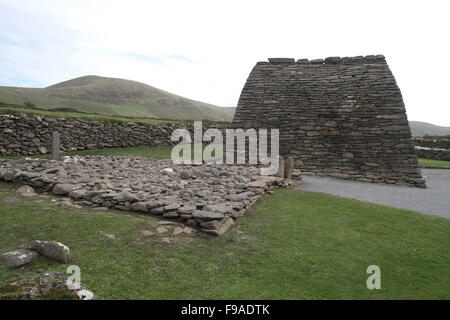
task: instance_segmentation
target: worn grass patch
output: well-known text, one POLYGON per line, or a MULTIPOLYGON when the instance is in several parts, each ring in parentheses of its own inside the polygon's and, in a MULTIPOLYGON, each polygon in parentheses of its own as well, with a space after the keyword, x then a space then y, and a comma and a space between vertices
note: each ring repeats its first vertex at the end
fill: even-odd
MULTIPOLYGON (((450 260, 450 221, 442 218, 427 216, 403 210, 315 193, 290 190, 279 190, 262 198, 245 217, 237 220, 236 225, 221 238, 213 238, 198 234, 175 237, 172 244, 162 244, 159 236, 141 238, 140 230, 156 231, 157 219, 146 215, 109 210, 105 212, 93 212, 90 208, 74 209, 55 206, 49 198, 23 198, 11 190, 18 186, 2 182, 0 186, 0 252, 6 252, 27 241, 37 239, 59 241, 71 247, 72 263, 81 267, 81 282, 101 299, 448 299, 450 290, 450 273, 448 267, 450 260), (381 266, 381 290, 367 290, 366 285, 366 268, 373 264, 381 266), (117 236, 115 240, 105 237, 101 231, 117 236)), ((0 283, 36 274, 38 270, 65 272, 66 266, 41 258, 22 270, 9 270, 0 264, 0 283)))
MULTIPOLYGON (((131 147, 109 148, 100 149, 82 150, 70 152, 63 153, 62 151, 61 155, 67 155, 71 156, 76 155, 88 155, 111 156, 130 156, 150 158, 159 159, 170 159, 171 157, 172 146, 139 146, 137 147, 131 147)), ((0 156, 0 159, 16 159, 28 157, 31 158, 49 158, 52 156, 47 154, 45 155, 21 156, 0 156)), ((192 144, 191 156, 193 157, 193 146, 192 144)), ((203 144, 203 148, 207 147, 203 144)), ((214 151, 212 154, 215 155, 214 151)))
MULTIPOLYGON (((76 155, 88 155, 111 156, 131 156, 151 158, 158 159, 170 159, 172 147, 170 146, 140 146, 136 147, 107 148, 101 149, 81 150, 70 152, 61 152, 61 155, 67 155, 71 156, 76 155)), ((52 156, 47 154, 45 155, 21 156, 0 156, 0 159, 16 159, 28 157, 31 158, 44 158, 48 159, 52 156)))
POLYGON ((446 169, 450 169, 450 161, 446 161, 427 159, 420 158, 418 159, 419 163, 419 166, 426 168, 433 168, 446 169))

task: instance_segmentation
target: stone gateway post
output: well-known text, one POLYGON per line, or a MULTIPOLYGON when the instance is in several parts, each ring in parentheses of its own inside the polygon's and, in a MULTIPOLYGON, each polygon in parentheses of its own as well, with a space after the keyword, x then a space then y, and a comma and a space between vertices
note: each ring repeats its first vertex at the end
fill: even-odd
POLYGON ((425 183, 421 176, 401 93, 383 55, 337 58, 335 57, 314 60, 302 59, 296 61, 289 58, 272 58, 267 62, 258 62, 251 72, 241 94, 233 121, 232 128, 278 128, 280 133, 280 156, 293 158, 295 166, 305 173, 365 181, 425 187, 425 183))
POLYGON ((59 160, 60 144, 60 133, 57 131, 53 131, 52 138, 52 159, 55 160, 59 160))

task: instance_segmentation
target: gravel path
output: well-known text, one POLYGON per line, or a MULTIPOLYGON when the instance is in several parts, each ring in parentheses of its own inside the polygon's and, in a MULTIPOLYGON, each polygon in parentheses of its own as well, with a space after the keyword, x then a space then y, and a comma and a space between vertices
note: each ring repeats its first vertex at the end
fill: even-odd
POLYGON ((450 170, 440 169, 422 169, 422 174, 426 180, 427 185, 426 189, 393 185, 369 183, 325 177, 311 176, 304 176, 303 183, 295 188, 301 190, 322 192, 344 197, 405 209, 417 211, 427 214, 450 218, 450 170))

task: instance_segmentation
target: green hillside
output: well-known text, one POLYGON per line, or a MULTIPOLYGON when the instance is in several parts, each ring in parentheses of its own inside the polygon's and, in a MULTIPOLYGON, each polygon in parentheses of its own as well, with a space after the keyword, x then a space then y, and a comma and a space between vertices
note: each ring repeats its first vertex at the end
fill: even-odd
POLYGON ((86 76, 62 82, 45 88, 0 87, 0 102, 4 104, 22 105, 31 104, 40 109, 63 109, 106 115, 133 117, 144 117, 179 120, 200 120, 205 119, 219 121, 231 121, 234 113, 234 108, 219 107, 209 104, 184 98, 161 90, 139 82, 128 80, 95 76, 86 76))
POLYGON ((430 123, 418 121, 410 121, 409 123, 410 125, 412 136, 417 137, 421 137, 425 135, 434 136, 439 136, 450 135, 450 127, 438 126, 430 123))

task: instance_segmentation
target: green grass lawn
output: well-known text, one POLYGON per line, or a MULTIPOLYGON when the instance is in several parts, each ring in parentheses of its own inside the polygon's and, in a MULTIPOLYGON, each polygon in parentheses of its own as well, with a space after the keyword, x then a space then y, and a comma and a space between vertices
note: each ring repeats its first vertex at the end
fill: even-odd
POLYGON ((66 153, 66 155, 90 155, 113 156, 125 156, 129 155, 133 156, 150 158, 161 159, 170 159, 172 147, 170 146, 161 146, 157 147, 143 146, 138 147, 116 148, 97 149, 77 151, 66 153))
MULTIPOLYGON (((75 151, 71 152, 61 153, 63 155, 90 155, 113 156, 132 156, 152 158, 159 159, 170 159, 172 147, 170 146, 139 146, 137 147, 115 148, 96 149, 75 151)), ((33 158, 50 158, 50 155, 46 154, 47 155, 20 156, 0 156, 0 159, 16 159, 28 157, 33 158)))
POLYGON ((422 166, 420 167, 431 168, 450 169, 450 161, 444 161, 427 159, 419 158, 419 165, 422 166))
MULTIPOLYGON (((76 155, 89 155, 112 156, 132 156, 149 158, 160 159, 170 159, 171 157, 172 146, 139 146, 137 147, 132 147, 110 148, 99 149, 83 150, 68 152, 62 152, 61 155, 67 155, 71 156, 76 155)), ((28 157, 33 158, 50 158, 52 155, 46 154, 47 155, 19 156, 0 156, 0 159, 16 159, 28 157)), ((191 150, 191 154, 193 157, 193 144, 191 150)), ((203 144, 203 148, 207 147, 203 144)))
MULTIPOLYGON (((25 198, 13 192, 17 185, 1 182, 0 187, 0 252, 10 251, 28 240, 58 240, 71 248, 72 263, 81 267, 81 282, 102 299, 448 299, 450 291, 450 220, 418 214, 413 212, 310 192, 287 190, 280 190, 259 200, 246 216, 236 221, 236 225, 223 236, 215 238, 200 234, 173 237, 173 244, 162 244, 160 235, 144 238, 140 236, 140 230, 150 230, 156 234, 157 218, 141 214, 111 210, 104 212, 94 212, 90 208, 76 209, 56 206, 49 198, 25 198), (377 264, 381 269, 381 290, 367 290, 366 285, 366 267, 377 264), (105 237, 101 231, 117 236, 115 241, 105 237)), ((65 272, 65 265, 41 258, 22 270, 10 270, 0 263, 0 284, 35 274, 40 270, 65 272)))

